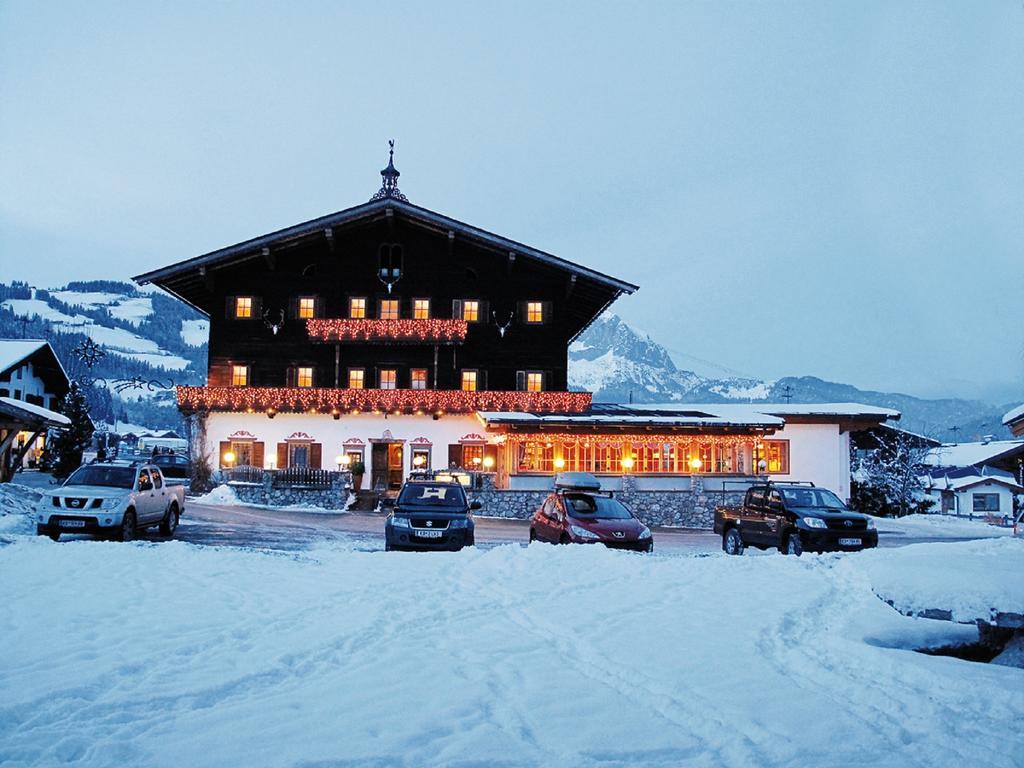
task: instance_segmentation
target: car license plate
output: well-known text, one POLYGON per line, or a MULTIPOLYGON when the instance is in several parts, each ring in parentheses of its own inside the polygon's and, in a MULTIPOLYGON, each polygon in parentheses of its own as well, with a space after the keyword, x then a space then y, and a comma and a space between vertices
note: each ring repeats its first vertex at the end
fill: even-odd
POLYGON ((416 536, 424 538, 441 538, 444 532, 440 530, 416 530, 415 533, 416 536))
POLYGON ((862 539, 858 538, 840 538, 838 543, 842 546, 860 546, 862 543, 862 539))
POLYGON ((85 527, 85 521, 77 520, 61 520, 59 523, 60 527, 71 528, 78 528, 85 527))

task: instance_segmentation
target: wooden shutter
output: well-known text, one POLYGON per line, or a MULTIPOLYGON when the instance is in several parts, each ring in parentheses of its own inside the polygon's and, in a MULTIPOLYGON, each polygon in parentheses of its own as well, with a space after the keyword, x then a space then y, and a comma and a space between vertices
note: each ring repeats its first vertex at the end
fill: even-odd
POLYGON ((455 468, 462 467, 463 455, 461 444, 449 444, 448 449, 448 468, 455 468))
POLYGON ((323 297, 319 296, 314 296, 314 318, 321 318, 326 316, 325 307, 325 301, 323 297))
POLYGON ((542 322, 546 324, 552 322, 553 312, 553 302, 549 301, 542 302, 542 307, 543 315, 542 322))
POLYGON ((262 442, 254 442, 253 447, 253 456, 252 460, 253 466, 263 468, 265 460, 265 444, 262 442))
POLYGON ((311 468, 318 469, 322 468, 322 443, 312 443, 311 445, 309 465, 311 468))
POLYGON ((231 450, 231 441, 220 441, 219 446, 219 453, 220 459, 219 464, 221 468, 225 467, 226 463, 224 457, 227 452, 231 450))
POLYGON ((261 297, 254 296, 252 299, 252 311, 251 320, 257 320, 262 319, 262 301, 261 297))
POLYGON ((546 391, 552 386, 553 376, 553 371, 543 371, 542 374, 541 389, 546 391))
POLYGON ((458 299, 454 299, 452 302, 452 319, 462 319, 463 313, 462 300, 458 299))
POLYGON ((289 366, 286 370, 286 387, 295 387, 297 383, 297 368, 294 366, 289 366))
POLYGON ((516 370, 516 391, 526 391, 526 371, 522 370, 516 370))
POLYGON ((516 307, 516 313, 518 321, 523 324, 527 324, 528 312, 528 301, 518 301, 516 307))
POLYGON ((281 442, 283 443, 277 443, 277 468, 284 469, 288 467, 288 448, 287 443, 281 442))
POLYGON ((479 310, 478 321, 482 324, 488 324, 490 321, 489 302, 485 300, 479 300, 479 310))
POLYGON ((487 382, 487 371, 483 369, 479 369, 477 373, 477 391, 484 391, 488 389, 487 382))
POLYGON ((235 306, 236 302, 236 296, 227 296, 225 300, 225 317, 228 319, 234 319, 235 306))

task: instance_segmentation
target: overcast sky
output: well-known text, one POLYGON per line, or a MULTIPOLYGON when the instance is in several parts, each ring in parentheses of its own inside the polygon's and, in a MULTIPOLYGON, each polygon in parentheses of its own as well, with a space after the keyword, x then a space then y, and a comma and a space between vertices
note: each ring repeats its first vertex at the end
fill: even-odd
POLYGON ((1002 403, 1024 395, 1024 2, 900 2, 804 3, 510 3, 205 3, 0 2, 0 277, 53 286, 77 278, 122 278, 364 201, 378 188, 389 137, 395 137, 402 188, 411 201, 641 285, 613 309, 667 346, 685 367, 687 355, 760 377, 808 374, 868 387, 926 395, 989 396, 1002 403))

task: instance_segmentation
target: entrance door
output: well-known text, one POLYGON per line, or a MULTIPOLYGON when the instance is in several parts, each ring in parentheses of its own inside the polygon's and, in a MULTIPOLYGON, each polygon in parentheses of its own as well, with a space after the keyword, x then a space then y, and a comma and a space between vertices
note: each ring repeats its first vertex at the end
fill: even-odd
POLYGON ((404 448, 402 443, 389 443, 388 446, 388 490, 400 490, 404 477, 404 448))
POLYGON ((389 444, 385 443, 372 443, 371 452, 371 488, 374 490, 386 490, 388 486, 388 462, 389 444))

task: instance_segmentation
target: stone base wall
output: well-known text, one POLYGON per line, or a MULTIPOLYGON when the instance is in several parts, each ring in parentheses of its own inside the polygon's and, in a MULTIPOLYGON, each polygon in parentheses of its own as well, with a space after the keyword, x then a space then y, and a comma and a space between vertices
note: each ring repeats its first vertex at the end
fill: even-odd
POLYGON ((331 486, 327 488, 306 487, 300 486, 274 487, 271 474, 267 472, 262 483, 228 482, 227 485, 233 489, 239 501, 248 504, 255 504, 267 506, 307 506, 339 511, 344 511, 348 503, 351 490, 351 473, 332 473, 331 486))
MULTIPOLYGON (((743 492, 706 492, 700 478, 695 478, 692 489, 687 491, 672 491, 636 490, 635 479, 627 475, 623 479, 623 490, 615 492, 615 497, 631 509, 638 519, 650 526, 669 526, 706 529, 712 528, 714 511, 717 505, 738 505, 742 503, 743 492)), ((529 519, 547 497, 549 491, 524 491, 495 489, 492 476, 483 476, 482 488, 471 493, 473 499, 482 503, 481 515, 502 518, 529 519)))

